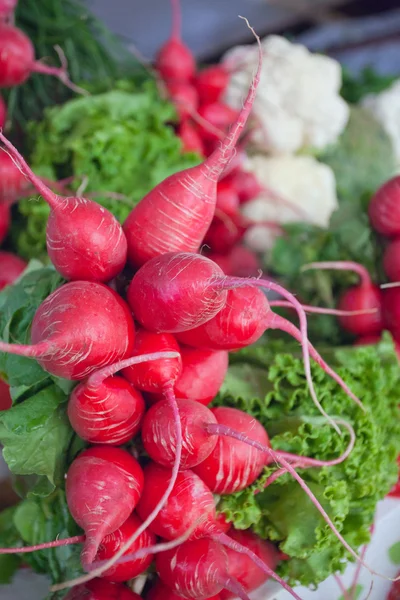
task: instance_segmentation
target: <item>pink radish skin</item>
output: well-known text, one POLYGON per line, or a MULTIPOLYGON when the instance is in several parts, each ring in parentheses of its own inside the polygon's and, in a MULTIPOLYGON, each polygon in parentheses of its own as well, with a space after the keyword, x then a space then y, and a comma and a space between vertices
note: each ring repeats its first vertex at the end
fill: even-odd
POLYGON ((22 273, 25 269, 28 264, 16 255, 9 252, 0 251, 0 290, 6 286, 12 284, 22 273))
POLYGON ((194 152, 198 154, 203 157, 205 156, 205 148, 202 139, 194 125, 188 120, 184 120, 179 126, 177 132, 178 137, 180 138, 185 152, 194 152))
POLYGON ((219 312, 226 302, 227 292, 215 289, 214 282, 224 277, 223 273, 216 264, 205 257, 200 255, 187 253, 169 253, 152 259, 139 269, 130 283, 127 294, 127 298, 137 321, 148 331, 174 333, 191 329, 209 320, 219 312), (148 302, 151 297, 153 302, 148 302))
MULTIPOLYGON (((387 247, 384 254, 383 260, 383 264, 384 270, 386 274, 390 281, 395 282, 400 280, 400 238, 399 238, 392 241, 387 247)), ((399 202, 400 200, 400 192, 399 194, 399 202)))
POLYGON ((102 539, 114 531, 124 523, 137 504, 143 488, 143 472, 138 462, 127 452, 118 448, 95 446, 80 454, 73 462, 68 470, 66 482, 66 494, 68 506, 72 516, 79 526, 84 529, 86 538, 81 557, 82 563, 85 567, 93 562, 102 539))
MULTIPOLYGON (((112 533, 103 538, 100 545, 97 553, 96 560, 106 560, 111 558, 120 548, 139 528, 142 522, 133 512, 120 527, 112 533)), ((113 566, 102 574, 102 579, 113 582, 125 582, 136 577, 145 571, 150 565, 153 559, 151 555, 146 556, 148 557, 141 558, 113 566)), ((125 554, 132 553, 143 548, 156 544, 156 536, 147 530, 142 533, 133 545, 129 547, 125 554)))
POLYGON ((231 180, 234 185, 236 190, 238 194, 240 203, 243 204, 255 198, 261 194, 265 191, 260 184, 257 179, 254 173, 242 170, 238 170, 231 176, 231 180))
MULTIPOLYGON (((7 111, 5 102, 2 96, 0 94, 0 129, 4 127, 6 121, 7 115, 7 111)), ((0 16, 1 14, 1 4, 0 6, 0 16)))
POLYGON ((261 264, 259 259, 255 253, 244 246, 237 245, 230 251, 229 255, 209 254, 208 257, 219 265, 219 266, 226 275, 240 277, 246 277, 257 276, 261 269, 261 264))
POLYGON ((386 289, 383 294, 383 313, 385 322, 385 326, 392 334, 397 342, 400 342, 400 287, 395 287, 390 289, 386 289))
POLYGON ((169 96, 173 104, 175 104, 178 116, 181 121, 187 119, 192 114, 196 112, 198 107, 198 95, 196 89, 188 83, 176 81, 172 81, 166 84, 169 96))
POLYGON ((205 405, 209 404, 217 394, 225 378, 228 368, 229 359, 227 351, 216 351, 202 350, 185 347, 181 347, 182 368, 182 372, 175 384, 174 390, 177 397, 184 399, 194 399, 198 402, 205 405))
POLYGON ((30 40, 23 31, 9 24, 0 23, 0 87, 9 88, 22 84, 29 78, 32 73, 39 73, 54 76, 61 80, 64 84, 76 91, 79 90, 69 80, 65 65, 57 68, 46 65, 40 61, 35 60, 34 48, 30 40))
POLYGON ((156 69, 165 81, 171 81, 186 82, 191 80, 195 74, 196 66, 195 59, 191 51, 183 42, 181 38, 181 19, 180 0, 171 0, 172 16, 172 30, 170 38, 160 49, 156 58, 156 69))
POLYGON ((10 393, 10 386, 0 378, 0 411, 4 410, 8 410, 12 405, 12 399, 10 393))
POLYGON ((334 261, 332 262, 315 262, 304 266, 302 270, 317 269, 351 270, 357 273, 360 277, 360 284, 349 288, 341 297, 338 304, 338 309, 345 311, 357 311, 367 309, 375 309, 374 313, 339 317, 338 319, 343 329, 355 335, 365 335, 379 333, 382 331, 384 326, 382 312, 382 293, 379 286, 373 284, 368 272, 362 265, 349 261, 334 261))
POLYGON ((84 584, 73 588, 72 588, 65 597, 65 600, 142 600, 142 597, 131 591, 127 586, 120 584, 114 584, 102 579, 94 579, 84 584))
POLYGON ((128 307, 125 303, 113 290, 102 284, 82 281, 67 283, 50 294, 38 308, 33 319, 31 331, 32 345, 8 344, 0 341, 0 351, 35 358, 43 368, 52 374, 66 379, 75 380, 84 379, 97 369, 127 357, 132 352, 134 344, 134 323, 128 307))
POLYGON ((188 541, 174 549, 156 555, 156 567, 159 577, 166 586, 184 598, 199 600, 205 600, 210 597, 217 595, 225 588, 235 589, 236 595, 243 600, 250 600, 240 585, 237 587, 231 583, 236 583, 228 574, 228 564, 226 551, 221 544, 210 539, 203 538, 195 541, 188 541))
MULTIPOLYGON (((261 586, 268 578, 267 574, 263 571, 247 556, 233 550, 229 548, 225 547, 228 557, 228 571, 231 576, 238 580, 247 592, 253 591, 261 586)), ((227 535, 233 540, 239 544, 248 548, 258 556, 261 561, 262 561, 274 571, 279 561, 279 553, 273 544, 262 539, 249 530, 240 531, 232 528, 227 535)), ((221 593, 221 600, 228 600, 234 597, 231 592, 224 590, 221 593)))
POLYGON ((0 244, 3 242, 8 232, 10 223, 10 209, 9 205, 3 204, 0 201, 0 244))
POLYGON ((373 228, 379 233, 388 237, 391 237, 400 235, 400 176, 396 176, 388 181, 380 187, 371 200, 368 211, 370 220, 373 228))
MULTIPOLYGON (((150 590, 146 596, 146 600, 182 600, 182 596, 179 596, 163 584, 161 580, 157 580, 155 584, 150 590)), ((206 599, 207 600, 221 600, 221 595, 215 595, 206 599)))
POLYGON ((237 142, 245 126, 252 107, 259 81, 262 64, 262 53, 260 48, 259 65, 242 110, 228 135, 205 162, 199 165, 175 174, 167 178, 146 195, 132 211, 125 222, 124 229, 128 244, 128 259, 132 266, 139 267, 152 258, 169 252, 180 251, 196 252, 200 247, 214 215, 217 195, 217 183, 231 159, 237 142))
POLYGON ((169 352, 176 353, 175 358, 165 358, 161 360, 147 362, 147 360, 138 364, 132 363, 130 366, 123 369, 123 375, 134 387, 142 391, 156 393, 158 392, 163 393, 166 386, 173 386, 175 382, 182 372, 182 360, 180 354, 180 347, 173 335, 166 333, 154 333, 140 328, 135 335, 135 345, 132 354, 133 357, 142 355, 153 352, 169 352))
MULTIPOLYGON (((254 449, 249 453, 249 445, 240 441, 220 436, 214 449, 204 461, 192 469, 200 477, 213 493, 222 494, 231 494, 244 489, 253 483, 260 475, 264 467, 271 461, 267 454, 254 449)), ((247 433, 249 437, 264 446, 270 446, 269 438, 265 430, 259 422, 248 414, 236 409, 225 407, 221 407, 210 410, 219 424, 247 433)))
POLYGON ((138 433, 145 410, 145 405, 142 395, 136 390, 122 377, 114 376, 116 372, 135 363, 148 362, 178 357, 178 353, 159 352, 130 358, 108 366, 92 374, 87 381, 78 385, 71 394, 68 406, 68 414, 72 428, 83 439, 92 443, 116 445, 120 445, 129 441, 138 433))
POLYGON ((200 100, 202 104, 208 104, 218 102, 228 86, 230 78, 229 74, 223 66, 219 65, 214 65, 205 68, 197 74, 195 81, 195 85, 199 95, 200 100))
POLYGON ((233 184, 226 178, 218 183, 217 190, 217 196, 216 207, 224 213, 228 215, 235 214, 239 211, 239 197, 237 192, 233 184))
MULTIPOLYGON (((183 440, 180 466, 180 470, 191 469, 205 460, 214 449, 217 443, 217 437, 208 435, 204 426, 207 422, 216 424, 217 420, 211 411, 194 400, 177 400, 182 427, 182 436, 183 440)), ((163 467, 172 468, 176 455, 176 437, 172 410, 167 400, 161 400, 148 410, 143 421, 142 432, 142 441, 146 451, 152 460, 163 467)))
POLYGON ((11 16, 15 9, 17 5, 18 0, 0 0, 0 20, 5 20, 11 16))
MULTIPOLYGON (((218 130, 225 133, 233 123, 237 122, 238 116, 238 112, 222 102, 215 102, 213 103, 201 105, 198 111, 199 116, 218 130)), ((204 140, 212 142, 219 141, 220 138, 213 132, 211 128, 203 127, 200 124, 200 131, 204 140)))
POLYGON ((125 265, 127 256, 127 242, 121 226, 113 215, 103 207, 92 201, 84 198, 62 197, 51 191, 31 170, 23 158, 12 144, 0 133, 0 139, 5 145, 13 160, 49 205, 51 210, 47 225, 46 236, 47 248, 50 259, 60 274, 67 279, 89 281, 106 282, 112 279, 121 272, 125 265))
MULTIPOLYGON (((191 540, 200 537, 217 528, 215 526, 216 516, 214 499, 212 493, 203 481, 192 470, 186 470, 178 473, 175 484, 167 502, 149 527, 152 532, 167 540, 172 540, 181 536, 195 523, 197 519, 202 519, 195 528, 191 535, 191 540)), ((144 488, 136 511, 144 521, 160 499, 171 478, 171 470, 160 466, 154 463, 149 463, 144 470, 144 488)))

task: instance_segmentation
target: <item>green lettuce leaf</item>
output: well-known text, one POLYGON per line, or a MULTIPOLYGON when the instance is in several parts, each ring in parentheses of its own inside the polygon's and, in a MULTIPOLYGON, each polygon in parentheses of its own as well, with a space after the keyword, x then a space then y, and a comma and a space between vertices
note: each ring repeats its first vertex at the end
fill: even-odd
MULTIPOLYGON (((87 178, 86 192, 96 192, 95 200, 109 209, 122 223, 136 203, 160 181, 175 172, 199 163, 199 157, 191 153, 182 153, 182 146, 171 125, 176 119, 175 109, 170 103, 162 99, 154 82, 148 81, 139 86, 130 81, 119 81, 112 91, 74 99, 62 105, 47 109, 44 120, 31 124, 28 133, 28 141, 32 149, 30 160, 32 168, 39 174, 54 179, 76 176, 73 187, 77 189, 82 182, 82 178, 87 178), (121 194, 126 198, 114 200, 101 195, 101 191, 121 194)), ((18 203, 14 211, 12 229, 12 242, 20 255, 28 258, 41 257, 45 254, 45 228, 50 208, 41 200, 26 199, 18 203)))
MULTIPOLYGON (((398 406, 399 366, 391 339, 386 335, 384 341, 375 347, 333 349, 325 356, 362 400, 366 410, 362 411, 321 369, 313 365, 313 377, 319 399, 329 415, 347 420, 354 428, 357 438, 354 450, 346 461, 334 467, 302 470, 298 471, 318 498, 348 542, 356 549, 368 541, 377 503, 388 493, 398 476, 396 458, 400 450, 400 418, 398 406)), ((334 459, 344 451, 349 441, 347 432, 341 438, 324 420, 310 398, 307 388, 298 346, 293 346, 294 356, 290 354, 291 344, 286 345, 286 353, 281 354, 281 344, 268 341, 235 354, 226 380, 215 404, 232 406, 246 411, 260 420, 267 430, 274 448, 324 460, 334 459)), ((257 482, 242 492, 220 498, 219 508, 237 528, 253 528, 256 533, 275 542, 291 558, 281 563, 280 572, 293 584, 316 585, 334 572, 343 570, 345 563, 350 557, 296 482, 287 473, 264 490, 264 482, 276 467, 268 467, 257 482), (254 496, 255 489, 264 491, 254 496)))

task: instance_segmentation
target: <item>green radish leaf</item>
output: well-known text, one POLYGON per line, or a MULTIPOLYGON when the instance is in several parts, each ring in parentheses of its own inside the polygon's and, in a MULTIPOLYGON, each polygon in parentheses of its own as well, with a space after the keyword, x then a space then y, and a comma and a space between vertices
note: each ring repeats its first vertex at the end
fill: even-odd
POLYGON ((389 548, 388 553, 390 559, 393 564, 399 565, 400 563, 400 542, 398 542, 394 544, 389 548))

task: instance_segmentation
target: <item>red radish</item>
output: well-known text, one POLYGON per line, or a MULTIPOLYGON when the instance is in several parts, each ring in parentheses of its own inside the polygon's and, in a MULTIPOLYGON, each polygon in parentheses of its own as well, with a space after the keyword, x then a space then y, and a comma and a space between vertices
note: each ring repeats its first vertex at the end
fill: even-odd
POLYGON ((391 237, 400 235, 400 176, 396 176, 388 181, 380 187, 371 200, 368 211, 370 220, 373 227, 377 232, 386 236, 391 237))
POLYGON ((29 78, 32 73, 40 73, 57 77, 66 85, 75 91, 82 91, 69 80, 64 57, 62 66, 57 68, 46 65, 40 61, 35 60, 35 56, 33 44, 23 31, 9 24, 0 23, 0 87, 8 88, 22 84, 29 78))
POLYGON ((218 183, 217 188, 217 198, 216 205, 219 210, 228 215, 236 215, 239 209, 239 197, 237 192, 234 186, 228 178, 225 178, 218 183))
MULTIPOLYGON (((204 426, 205 423, 218 423, 211 411, 194 400, 177 400, 182 427, 182 436, 183 440, 180 470, 191 469, 206 459, 214 449, 217 443, 217 437, 207 433, 204 426)), ((176 455, 176 439, 172 409, 166 400, 161 400, 151 407, 147 412, 144 419, 142 429, 142 439, 144 447, 152 460, 165 467, 173 467, 176 455)))
POLYGON ((190 599, 205 600, 211 596, 217 595, 225 588, 232 590, 241 600, 249 600, 243 589, 228 574, 228 564, 226 551, 221 544, 210 539, 204 538, 194 541, 188 541, 174 549, 160 553, 156 557, 156 568, 162 582, 179 596, 190 599))
POLYGON ((355 346, 372 345, 379 343, 381 339, 381 335, 379 334, 372 334, 368 335, 360 336, 354 343, 355 346))
POLYGON ((16 255, 9 252, 0 251, 0 290, 4 288, 5 286, 13 283, 21 274, 25 269, 28 264, 16 255))
POLYGON ((141 267, 134 276, 128 288, 127 297, 136 319, 141 325, 150 331, 174 333, 187 330, 202 324, 210 319, 219 312, 226 302, 227 292, 216 288, 213 283, 224 277, 223 273, 216 264, 205 257, 197 254, 183 253, 168 253, 154 258, 141 267))
POLYGON ((9 205, 4 204, 0 202, 0 244, 2 243, 6 236, 8 232, 10 221, 10 209, 9 205))
MULTIPOLYGON (((225 548, 228 556, 228 571, 231 576, 238 580, 245 590, 249 592, 258 588, 267 580, 268 576, 247 556, 233 550, 229 548, 225 548)), ((272 543, 263 540, 250 530, 239 531, 232 528, 227 535, 236 542, 248 548, 253 552, 267 565, 274 571, 279 561, 279 552, 272 543)), ((221 593, 221 600, 226 600, 233 598, 233 594, 228 591, 223 590, 221 593)))
MULTIPOLYGON (((229 437, 220 436, 214 449, 202 463, 196 466, 193 470, 215 494, 231 494, 244 489, 253 483, 260 475, 265 465, 272 461, 265 453, 255 450, 249 453, 249 445, 229 437)), ((248 414, 236 409, 225 407, 220 407, 211 410, 219 424, 241 431, 246 432, 248 436, 264 446, 270 446, 269 438, 265 430, 259 422, 248 414)))
POLYGON ((167 83, 167 88, 170 99, 175 105, 180 121, 187 119, 192 114, 197 111, 198 105, 198 95, 196 89, 190 84, 180 81, 171 81, 167 83))
POLYGON ((179 126, 177 133, 178 137, 181 139, 184 152, 193 152, 197 153, 201 156, 205 156, 205 150, 204 145, 202 139, 194 125, 188 120, 184 120, 179 126))
POLYGON ((205 236, 205 243, 211 250, 214 253, 225 255, 231 252, 234 248, 242 239, 247 229, 247 225, 245 225, 241 216, 237 214, 227 215, 217 210, 215 216, 205 236))
POLYGON ((219 267, 223 270, 226 275, 241 277, 249 277, 258 275, 261 269, 261 263, 256 254, 248 248, 244 246, 236 245, 232 249, 228 255, 210 254, 207 257, 217 263, 219 267))
POLYGON ((142 597, 133 592, 126 585, 111 583, 102 579, 94 579, 82 585, 72 588, 65 597, 65 600, 141 600, 142 597))
POLYGON ((232 176, 231 180, 236 189, 239 196, 240 203, 245 203, 255 198, 261 194, 265 191, 260 184, 257 179, 254 173, 238 169, 232 176))
MULTIPOLYGON (((2 96, 0 94, 0 129, 4 127, 6 121, 7 113, 6 105, 4 100, 2 96)), ((1 12, 1 4, 0 6, 0 14, 1 12)))
MULTIPOLYGON (((353 394, 339 376, 327 366, 313 347, 309 344, 307 336, 307 320, 303 307, 294 296, 273 281, 232 278, 225 277, 217 265, 202 255, 187 253, 169 253, 151 260, 136 273, 128 289, 128 299, 137 320, 144 326, 150 329, 169 331, 180 333, 191 329, 191 323, 197 323, 197 327, 211 320, 224 308, 225 320, 229 322, 232 318, 232 304, 226 303, 226 290, 247 287, 257 287, 277 292, 292 304, 298 313, 300 324, 300 331, 288 321, 271 311, 267 299, 263 299, 264 307, 259 313, 255 313, 252 306, 247 306, 248 318, 244 320, 245 328, 239 327, 238 335, 230 327, 227 331, 235 337, 242 337, 241 344, 232 345, 230 349, 236 349, 244 345, 243 340, 251 334, 250 343, 256 341, 267 328, 284 330, 301 342, 307 383, 313 400, 320 411, 331 423, 336 430, 340 431, 321 406, 316 395, 312 381, 310 365, 310 354, 327 373, 338 382, 347 394, 362 407, 360 400, 353 394), (147 298, 153 299, 149 310, 147 298)), ((190 336, 185 336, 187 345, 198 345, 190 341, 190 336)), ((254 293, 255 304, 259 306, 260 301, 254 293)), ((243 296, 239 302, 243 304, 243 296)))
POLYGON ((155 393, 159 392, 163 392, 166 386, 173 386, 176 380, 182 372, 182 361, 180 355, 180 348, 174 336, 167 333, 153 333, 140 328, 135 335, 135 344, 132 356, 141 356, 148 353, 155 352, 169 352, 176 353, 176 357, 148 362, 142 362, 138 364, 133 363, 123 369, 123 375, 133 386, 142 391, 155 393))
POLYGON ((181 38, 181 16, 179 0, 171 0, 172 12, 173 19, 170 39, 159 50, 156 60, 156 68, 162 78, 166 81, 172 80, 177 81, 188 81, 192 79, 195 73, 196 66, 194 57, 191 51, 183 42, 181 38))
MULTIPOLYGON (((116 530, 102 539, 96 558, 96 560, 106 560, 112 557, 119 549, 138 529, 142 522, 133 512, 122 525, 116 530)), ((153 559, 151 555, 143 558, 134 560, 113 566, 102 574, 102 579, 114 582, 124 582, 136 577, 145 571, 150 565, 153 559)), ((147 530, 142 533, 135 542, 124 554, 127 554, 155 544, 156 540, 156 536, 147 530)))
POLYGON ((175 384, 174 390, 177 397, 183 399, 193 399, 202 404, 208 404, 217 394, 225 378, 228 368, 228 352, 224 351, 217 351, 203 350, 181 347, 182 368, 182 372, 175 384))
MULTIPOLYGON (((199 116, 219 131, 226 132, 232 124, 238 120, 239 116, 238 112, 222 102, 213 102, 213 103, 201 105, 198 111, 199 116)), ((200 125, 200 131, 204 140, 214 141, 218 141, 219 137, 211 129, 200 125)))
MULTIPOLYGON (((182 535, 199 519, 201 520, 192 533, 191 538, 198 538, 210 531, 215 525, 216 516, 214 499, 210 490, 194 472, 189 470, 179 472, 172 492, 167 502, 149 527, 152 532, 168 540, 172 540, 182 535)), ((154 463, 149 463, 144 470, 144 488, 137 509, 139 516, 144 520, 156 505, 164 492, 171 478, 171 469, 164 468, 154 463)))
POLYGON ((219 65, 213 65, 205 68, 196 75, 195 84, 202 104, 210 104, 219 101, 228 86, 230 78, 229 74, 223 66, 219 65))
POLYGON ((46 236, 47 248, 50 259, 61 275, 67 279, 106 282, 114 278, 125 266, 127 254, 127 242, 121 226, 115 217, 103 207, 93 201, 83 198, 74 197, 64 198, 51 191, 31 170, 23 158, 13 145, 0 133, 0 138, 6 147, 12 158, 23 173, 35 187, 52 209, 47 224, 46 236))
MULTIPOLYGON (((146 600, 182 600, 182 596, 180 596, 163 584, 161 580, 157 580, 146 596, 146 600)), ((213 596, 206 599, 207 600, 222 600, 219 594, 213 596)))
MULTIPOLYGON (((400 472, 399 474, 399 478, 397 482, 391 490, 388 495, 391 496, 400 498, 400 472)), ((400 470, 400 456, 399 454, 397 461, 400 470)))
POLYGON ((71 425, 75 432, 83 439, 92 443, 116 445, 124 444, 134 437, 139 431, 145 410, 145 405, 142 395, 136 390, 123 377, 115 376, 115 373, 133 364, 142 362, 179 357, 179 353, 164 353, 160 352, 130 358, 108 366, 92 374, 87 381, 78 385, 71 394, 68 406, 68 414, 71 425))
POLYGON ((133 349, 134 341, 134 323, 128 307, 122 299, 110 288, 102 284, 82 281, 67 283, 50 294, 38 308, 33 319, 31 331, 32 345, 9 344, 0 341, 0 351, 35 358, 43 368, 52 374, 67 379, 77 380, 83 379, 99 368, 129 356, 133 349))
POLYGON ((355 335, 364 335, 380 333, 384 327, 382 311, 382 293, 379 287, 371 282, 371 278, 368 272, 362 265, 349 261, 336 261, 328 262, 324 262, 316 262, 305 265, 302 269, 304 271, 310 269, 325 269, 348 270, 353 271, 359 275, 361 280, 359 285, 351 287, 343 294, 339 301, 338 306, 339 310, 348 311, 356 311, 368 309, 376 309, 375 312, 350 316, 343 316, 337 317, 343 329, 355 335))
POLYGON ((385 326, 392 334, 394 337, 396 342, 400 342, 400 288, 394 286, 393 288, 385 290, 383 294, 383 311, 385 326))
POLYGON ((173 251, 197 251, 200 247, 214 215, 217 191, 217 183, 234 153, 235 147, 251 110, 259 81, 262 64, 262 54, 260 46, 259 65, 242 110, 228 135, 204 163, 170 176, 148 193, 131 212, 124 224, 124 229, 128 242, 128 258, 132 266, 141 266, 151 258, 173 251))
POLYGON ((10 386, 0 378, 0 411, 4 410, 8 410, 12 405, 12 399, 10 393, 10 386))
POLYGON ((399 572, 396 577, 396 580, 392 583, 389 593, 386 600, 400 600, 400 579, 397 579, 398 578, 400 578, 400 572, 399 572))
MULTIPOLYGON (((400 280, 400 238, 397 238, 390 243, 387 247, 384 254, 383 260, 383 264, 384 270, 390 281, 395 282, 400 280)), ((400 193, 399 195, 399 202, 400 200, 400 193)))
POLYGON ((73 462, 68 470, 66 482, 66 493, 68 506, 72 516, 79 526, 84 529, 86 538, 82 554, 82 564, 86 566, 93 562, 102 539, 120 527, 129 516, 137 504, 143 488, 143 472, 138 462, 126 451, 118 448, 95 446, 80 454, 73 462))
POLYGON ((17 5, 18 0, 0 0, 0 21, 2 21, 6 19, 11 16, 17 5))

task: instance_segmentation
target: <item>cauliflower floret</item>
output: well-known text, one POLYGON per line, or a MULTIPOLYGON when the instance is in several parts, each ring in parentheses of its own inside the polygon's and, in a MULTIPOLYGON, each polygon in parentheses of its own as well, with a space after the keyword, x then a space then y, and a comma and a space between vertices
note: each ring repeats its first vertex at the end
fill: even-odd
MULTIPOLYGON (((320 149, 335 142, 346 126, 349 114, 349 107, 339 94, 341 83, 341 68, 338 62, 330 58, 312 53, 304 46, 291 43, 283 37, 273 35, 265 38, 262 42, 264 59, 261 78, 253 108, 253 114, 258 125, 254 137, 254 142, 258 148, 273 154, 282 154, 293 153, 305 147, 320 149)), ((224 100, 237 110, 241 107, 258 60, 257 46, 235 47, 224 55, 223 62, 234 71, 224 100)))
POLYGON ((381 124, 392 141, 394 152, 398 166, 400 166, 400 80, 397 80, 390 88, 378 94, 368 94, 362 101, 362 105, 370 111, 381 124))

